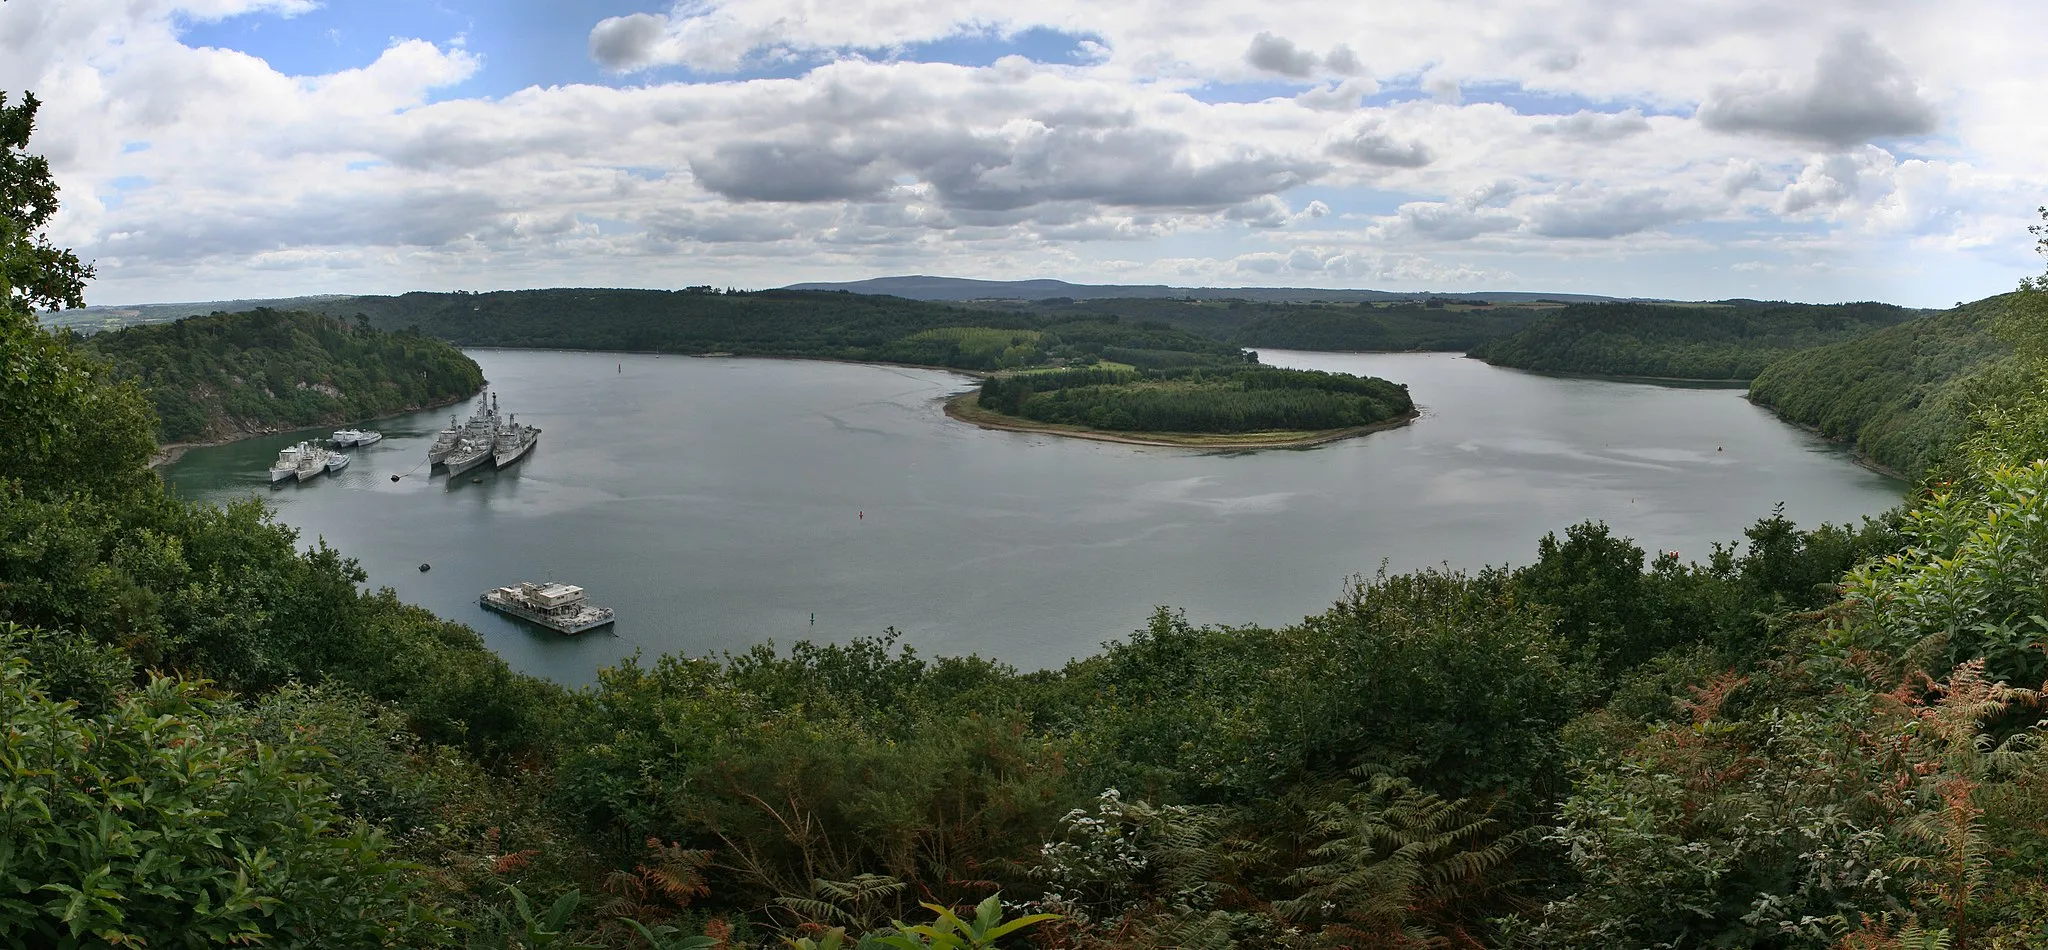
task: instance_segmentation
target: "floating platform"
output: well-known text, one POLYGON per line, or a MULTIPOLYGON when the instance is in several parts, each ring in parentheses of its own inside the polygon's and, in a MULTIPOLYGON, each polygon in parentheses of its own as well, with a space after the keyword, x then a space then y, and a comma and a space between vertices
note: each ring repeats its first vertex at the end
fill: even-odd
POLYGON ((522 582, 484 592, 477 601, 483 607, 540 625, 564 634, 573 635, 614 623, 613 609, 587 603, 582 587, 551 582, 545 583, 522 582))

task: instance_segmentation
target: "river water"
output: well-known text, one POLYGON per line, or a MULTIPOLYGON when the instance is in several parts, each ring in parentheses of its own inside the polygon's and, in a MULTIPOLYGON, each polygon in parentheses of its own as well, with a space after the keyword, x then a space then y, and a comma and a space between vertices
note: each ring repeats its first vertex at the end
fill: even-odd
POLYGON ((308 432, 193 450, 164 474, 183 496, 220 502, 258 494, 283 521, 361 561, 373 584, 477 629, 515 668, 577 685, 632 651, 702 654, 799 639, 840 640, 896 628, 925 655, 979 653, 1027 667, 1054 666, 1141 626, 1156 605, 1173 606, 1198 623, 1283 625, 1328 606, 1354 574, 1446 563, 1465 568, 1531 561, 1540 535, 1595 518, 1650 548, 1700 559, 1779 503, 1801 524, 1852 521, 1896 505, 1904 486, 1855 465, 1843 451, 1746 403, 1739 389, 1678 387, 1524 374, 1449 354, 1350 354, 1261 351, 1266 363, 1382 376, 1408 385, 1424 414, 1414 425, 1310 449, 1231 453, 1126 446, 979 429, 943 417, 940 398, 972 384, 947 372, 821 362, 529 351, 473 350, 506 410, 545 430, 533 455, 511 470, 451 481, 419 465, 436 428, 464 406, 379 421, 385 442, 359 451, 343 474, 271 491, 264 472, 278 449, 308 432), (474 600, 487 587, 548 577, 586 586, 593 601, 617 608, 616 632, 566 638, 483 611, 474 600))

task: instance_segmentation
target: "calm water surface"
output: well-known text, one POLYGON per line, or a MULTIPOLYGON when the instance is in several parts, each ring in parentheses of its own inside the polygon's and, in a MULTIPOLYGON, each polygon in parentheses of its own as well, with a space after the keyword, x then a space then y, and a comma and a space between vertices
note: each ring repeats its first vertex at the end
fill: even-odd
POLYGON ((1522 374, 1452 355, 1261 352, 1266 363, 1376 375, 1409 384, 1425 415, 1411 426, 1316 448, 1229 454, 1122 446, 978 429, 944 418, 939 399, 972 383, 946 372, 815 362, 473 350, 506 410, 545 430, 534 454, 512 470, 450 481, 418 464, 450 409, 381 421, 386 441, 358 452, 344 474, 272 492, 264 471, 277 450, 305 433, 192 451, 165 474, 184 496, 222 502, 256 493, 309 543, 320 537, 361 561, 373 584, 477 629, 516 668, 576 684, 628 653, 735 651, 764 640, 843 639, 896 627, 925 654, 974 652, 1031 667, 1058 664, 1139 627, 1156 604, 1182 608, 1195 622, 1285 624, 1329 605, 1353 574, 1445 563, 1459 567, 1528 562, 1542 533, 1598 518, 1645 546, 1700 559, 1779 502, 1801 524, 1855 520, 1895 505, 1904 486, 1854 465, 1844 452, 1747 404, 1740 390, 1670 387, 1522 374), (549 577, 587 586, 593 600, 618 609, 617 632, 566 639, 481 610, 474 598, 488 586, 549 577))

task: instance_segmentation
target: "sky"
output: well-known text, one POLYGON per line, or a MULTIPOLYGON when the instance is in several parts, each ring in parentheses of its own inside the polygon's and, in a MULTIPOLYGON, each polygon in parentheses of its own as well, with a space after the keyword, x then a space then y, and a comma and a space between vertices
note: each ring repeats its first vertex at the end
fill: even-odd
POLYGON ((1214 2, 1207 0, 326 0, 0 0, 0 90, 44 101, 31 149, 49 157, 64 200, 51 237, 97 265, 89 304, 564 286, 757 288, 903 274, 1112 283, 1588 293, 1697 299, 1878 300, 1937 307, 2005 291, 2043 268, 2026 228, 2048 196, 2048 125, 2037 118, 2048 75, 2048 4, 2032 0, 1414 0, 1214 2))

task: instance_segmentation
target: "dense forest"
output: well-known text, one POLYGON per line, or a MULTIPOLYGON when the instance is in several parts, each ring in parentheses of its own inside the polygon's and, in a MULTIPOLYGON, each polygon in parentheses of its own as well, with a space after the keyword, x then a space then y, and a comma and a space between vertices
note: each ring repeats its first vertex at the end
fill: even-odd
POLYGON ((1793 354, 1771 364, 1752 381, 1748 397, 1790 421, 1816 428, 1826 435, 1849 442, 1866 457, 1909 478, 1919 476, 1964 432, 1974 407, 1988 399, 1990 390, 2022 382, 2018 366, 2005 359, 2011 350, 1991 332, 2012 301, 2001 295, 1841 342, 1793 354))
POLYGON ((1174 366, 1243 362, 1240 348, 1157 322, 1121 321, 1113 315, 1012 313, 965 309, 898 298, 809 291, 718 292, 708 287, 677 291, 595 290, 545 290, 339 298, 322 306, 337 314, 363 313, 372 326, 393 330, 410 329, 460 345, 776 356, 900 362, 974 370, 986 370, 1103 359, 1135 365, 1174 366))
POLYGON ((1350 948, 2041 948, 2048 945, 2048 747, 2042 717, 2048 587, 2048 290, 2020 294, 2003 323, 2029 385, 2000 389, 1950 451, 1951 482, 1864 526, 1803 530, 1770 513, 1700 564, 1644 550, 1590 522, 1536 541, 1526 567, 1364 576, 1335 606, 1285 628, 1192 626, 1171 612, 1063 669, 1024 672, 978 657, 925 658, 885 637, 839 645, 761 646, 736 656, 635 658, 578 691, 512 673, 470 630, 371 590, 343 552, 298 543, 256 500, 224 509, 176 500, 146 466, 155 422, 140 388, 36 325, 32 309, 77 303, 90 269, 46 242, 48 167, 24 155, 34 101, 0 116, 0 423, 0 943, 11 945, 571 948, 1350 948))
POLYGON ((1010 314, 1036 314, 1048 317, 1114 317, 1126 322, 1159 323, 1239 346, 1339 351, 1463 351, 1525 327, 1547 310, 1534 307, 1498 307, 1440 298, 1419 302, 1367 302, 1356 304, 1314 304, 1205 299, 1143 298, 1112 298, 1077 301, 1056 298, 1032 303, 1009 301, 980 301, 968 305, 1010 314))
POLYGON ((1550 372, 1694 379, 1745 380, 1754 378, 1770 363, 1799 350, 1840 341, 1919 317, 1922 312, 1880 303, 1818 305, 1732 300, 1702 305, 1630 303, 1580 304, 1554 310, 1520 331, 1476 347, 1470 354, 1496 365, 1550 372))
POLYGON ((107 362, 117 379, 136 381, 146 394, 158 421, 158 439, 169 442, 213 440, 287 428, 346 423, 449 402, 475 394, 485 382, 477 364, 451 345, 410 332, 388 333, 322 315, 261 309, 242 313, 220 313, 163 324, 136 326, 83 338, 81 346, 107 362))
POLYGON ((1380 379, 1321 372, 1243 366, 1234 368, 1155 371, 1091 368, 994 376, 983 381, 975 400, 979 409, 1038 422, 1124 432, 1209 433, 1233 434, 1266 431, 1311 431, 1359 427, 1407 417, 1415 411, 1406 387, 1380 379))

